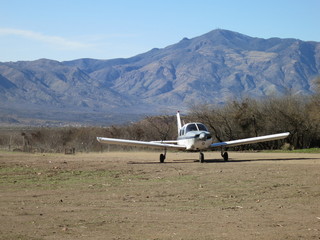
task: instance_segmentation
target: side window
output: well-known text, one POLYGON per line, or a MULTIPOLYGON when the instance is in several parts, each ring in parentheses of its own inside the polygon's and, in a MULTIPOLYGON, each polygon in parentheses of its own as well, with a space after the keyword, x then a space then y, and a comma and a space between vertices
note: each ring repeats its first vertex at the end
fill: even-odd
POLYGON ((179 132, 179 136, 183 136, 185 133, 185 127, 184 127, 182 128, 181 128, 179 132))

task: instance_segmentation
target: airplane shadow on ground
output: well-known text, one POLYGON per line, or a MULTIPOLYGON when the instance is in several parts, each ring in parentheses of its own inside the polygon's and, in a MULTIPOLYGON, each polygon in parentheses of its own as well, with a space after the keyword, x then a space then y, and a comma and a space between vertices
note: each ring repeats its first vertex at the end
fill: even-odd
POLYGON ((231 159, 227 161, 225 161, 217 159, 211 159, 205 160, 205 162, 210 163, 228 163, 232 162, 236 163, 247 162, 255 162, 272 161, 289 161, 306 160, 310 160, 315 159, 313 160, 320 159, 320 158, 303 158, 300 157, 296 158, 273 158, 251 159, 240 159, 242 160, 231 159))
MULTIPOLYGON (((225 161, 222 159, 207 159, 203 162, 206 163, 235 163, 250 162, 254 162, 273 161, 288 161, 307 160, 320 160, 320 158, 303 158, 300 157, 296 158, 266 158, 258 159, 260 158, 254 159, 247 159, 249 160, 243 159, 239 160, 233 159, 232 158, 227 161, 225 161)), ((170 164, 195 163, 199 163, 199 160, 195 159, 183 159, 179 160, 173 160, 162 163, 158 162, 141 162, 129 161, 128 164, 170 164)))

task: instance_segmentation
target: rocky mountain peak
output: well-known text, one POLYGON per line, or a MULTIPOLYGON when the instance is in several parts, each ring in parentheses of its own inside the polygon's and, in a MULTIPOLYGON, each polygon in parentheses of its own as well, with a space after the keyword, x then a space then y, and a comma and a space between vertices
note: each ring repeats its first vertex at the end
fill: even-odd
POLYGON ((177 43, 161 49, 154 49, 130 58, 124 59, 98 60, 85 58, 71 61, 59 62, 54 60, 42 59, 35 61, 0 63, 0 109, 10 108, 19 118, 21 111, 29 108, 35 117, 40 111, 43 116, 47 114, 54 118, 50 112, 60 112, 71 120, 74 112, 100 114, 104 116, 119 116, 124 113, 133 116, 144 114, 167 112, 173 112, 177 109, 187 109, 192 104, 208 103, 213 104, 222 104, 231 99, 247 96, 258 98, 290 92, 294 94, 309 94, 313 91, 311 81, 320 74, 320 43, 314 42, 306 42, 295 39, 283 39, 277 38, 265 39, 247 36, 239 33, 221 29, 217 29, 203 35, 191 39, 185 38, 177 43))

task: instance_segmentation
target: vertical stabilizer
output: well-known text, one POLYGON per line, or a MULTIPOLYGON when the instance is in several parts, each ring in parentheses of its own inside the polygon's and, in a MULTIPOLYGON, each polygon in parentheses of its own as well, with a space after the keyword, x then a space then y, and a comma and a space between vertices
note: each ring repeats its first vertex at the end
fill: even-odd
POLYGON ((179 137, 179 132, 182 126, 181 127, 181 122, 180 113, 178 110, 177 115, 177 121, 178 135, 179 137))

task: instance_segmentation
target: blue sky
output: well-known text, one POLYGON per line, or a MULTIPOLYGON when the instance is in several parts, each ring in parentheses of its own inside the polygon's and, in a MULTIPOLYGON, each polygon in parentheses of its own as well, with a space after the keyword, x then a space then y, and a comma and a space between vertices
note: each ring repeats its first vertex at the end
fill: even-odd
POLYGON ((255 37, 269 38, 273 37, 288 38, 295 38, 310 41, 320 41, 320 29, 319 25, 320 7, 320 0, 192 0, 70 0, 0 0, 0 61, 36 60, 42 58, 54 59, 60 61, 84 58, 109 59, 122 57, 127 58, 147 51, 155 47, 162 48, 175 43, 185 37, 192 38, 206 33, 217 28, 231 30, 255 37))

